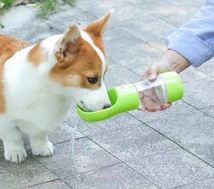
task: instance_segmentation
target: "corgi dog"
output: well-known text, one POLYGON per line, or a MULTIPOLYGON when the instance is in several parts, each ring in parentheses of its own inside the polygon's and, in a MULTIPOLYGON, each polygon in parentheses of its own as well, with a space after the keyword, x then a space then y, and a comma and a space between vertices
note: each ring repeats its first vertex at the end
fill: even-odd
POLYGON ((111 11, 100 19, 89 24, 85 28, 81 29, 75 25, 70 26, 64 34, 56 35, 47 38, 41 42, 35 45, 31 45, 26 42, 10 36, 0 35, 0 137, 3 142, 4 148, 4 158, 8 161, 20 163, 26 159, 27 155, 22 138, 23 133, 28 135, 33 155, 49 156, 53 155, 53 145, 48 139, 48 133, 61 123, 66 115, 72 103, 75 102, 85 111, 94 111, 103 109, 110 107, 110 103, 104 81, 104 76, 108 69, 106 55, 103 44, 102 36, 106 26, 111 16, 111 11))

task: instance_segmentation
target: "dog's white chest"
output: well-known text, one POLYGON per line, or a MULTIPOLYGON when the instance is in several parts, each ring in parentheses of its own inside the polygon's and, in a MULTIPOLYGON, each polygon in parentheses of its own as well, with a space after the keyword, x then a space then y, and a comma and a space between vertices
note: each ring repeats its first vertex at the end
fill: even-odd
POLYGON ((31 135, 34 131, 44 133, 49 132, 52 130, 62 122, 70 106, 70 104, 67 100, 63 99, 52 99, 48 101, 44 99, 45 100, 39 100, 32 104, 26 109, 21 110, 17 116, 17 125, 22 132, 31 135))

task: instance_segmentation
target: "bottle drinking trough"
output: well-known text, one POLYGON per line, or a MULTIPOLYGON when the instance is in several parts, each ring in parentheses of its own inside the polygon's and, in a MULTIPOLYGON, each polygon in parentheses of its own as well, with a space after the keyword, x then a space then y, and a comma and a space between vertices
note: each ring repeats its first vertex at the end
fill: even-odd
POLYGON ((109 118, 120 113, 144 107, 151 107, 163 104, 163 103, 176 101, 182 98, 183 94, 183 87, 181 79, 176 72, 167 72, 158 75, 157 79, 153 82, 146 80, 140 81, 136 83, 124 85, 109 89, 108 92, 109 98, 111 102, 111 107, 106 109, 94 112, 84 112, 81 108, 77 106, 77 111, 81 118, 86 121, 90 122, 99 121, 109 118))

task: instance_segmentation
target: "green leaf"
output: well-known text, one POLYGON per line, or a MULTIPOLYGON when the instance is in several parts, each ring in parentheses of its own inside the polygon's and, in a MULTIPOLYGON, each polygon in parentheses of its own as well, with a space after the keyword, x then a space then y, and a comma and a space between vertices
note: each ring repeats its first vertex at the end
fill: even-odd
POLYGON ((4 25, 0 23, 0 27, 2 28, 6 28, 5 27, 4 25))
POLYGON ((16 0, 0 0, 3 4, 4 2, 4 7, 5 9, 9 9, 15 1, 16 0))

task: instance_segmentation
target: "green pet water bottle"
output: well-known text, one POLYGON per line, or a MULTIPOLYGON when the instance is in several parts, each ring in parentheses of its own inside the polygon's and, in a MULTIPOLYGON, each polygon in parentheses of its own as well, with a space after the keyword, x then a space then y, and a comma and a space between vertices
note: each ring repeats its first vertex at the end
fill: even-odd
POLYGON ((140 81, 136 83, 124 85, 117 87, 109 89, 108 92, 109 98, 111 102, 111 107, 103 110, 92 112, 86 112, 82 110, 78 105, 77 107, 77 111, 80 117, 85 121, 90 122, 101 121, 109 118, 118 114, 132 110, 137 109, 144 107, 151 107, 163 104, 167 102, 170 103, 178 100, 182 98, 183 94, 183 87, 181 79, 176 72, 167 72, 158 75, 157 79, 153 82, 147 81, 149 80, 140 81))

